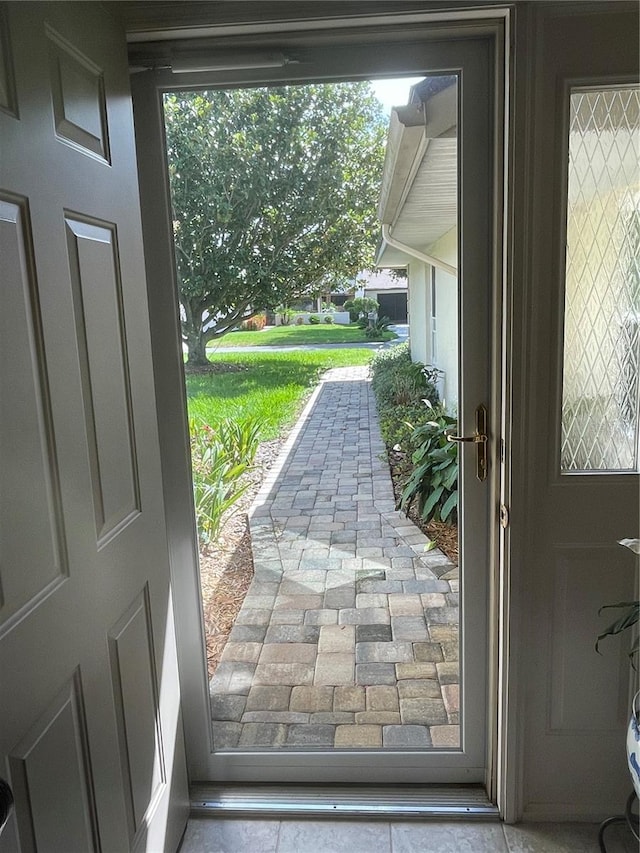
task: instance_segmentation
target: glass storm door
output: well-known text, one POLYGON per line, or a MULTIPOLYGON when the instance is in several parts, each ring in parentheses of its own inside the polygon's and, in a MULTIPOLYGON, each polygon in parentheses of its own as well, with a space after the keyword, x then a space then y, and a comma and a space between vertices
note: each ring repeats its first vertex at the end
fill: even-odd
MULTIPOLYGON (((243 609, 234 642, 217 673, 207 684, 200 623, 194 610, 199 596, 196 569, 176 594, 181 635, 190 652, 181 656, 185 681, 191 685, 184 703, 191 779, 236 781, 481 783, 485 778, 488 748, 488 602, 491 499, 494 489, 493 436, 487 427, 488 441, 460 443, 459 566, 419 548, 406 551, 421 561, 422 573, 407 574, 411 558, 395 568, 385 556, 375 568, 375 556, 336 584, 326 564, 285 579, 273 568, 279 553, 272 539, 273 514, 255 518, 254 562, 257 570, 253 612, 243 609), (303 596, 315 616, 286 614, 286 596, 303 596), (282 661, 291 662, 301 681, 282 678, 282 661), (478 451, 489 453, 488 469, 478 476, 478 451), (376 612, 368 622, 357 613, 358 602, 376 612), (383 681, 372 680, 370 663, 385 671, 383 681), (274 684, 263 677, 272 667, 274 684)), ((405 246, 404 262, 412 282, 414 357, 431 360, 437 307, 437 356, 448 359, 444 384, 451 411, 458 414, 457 436, 473 437, 477 430, 477 408, 485 405, 491 418, 491 332, 493 267, 495 82, 492 73, 492 39, 482 38, 459 41, 400 41, 379 46, 385 62, 366 43, 314 51, 309 61, 258 76, 160 73, 135 81, 140 145, 147 159, 140 163, 151 277, 165 282, 174 262, 162 242, 170 238, 166 225, 154 218, 153 200, 168 203, 157 195, 163 161, 157 136, 144 129, 159 121, 157 93, 235 84, 280 85, 316 79, 414 76, 440 81, 425 95, 427 119, 410 165, 428 181, 442 180, 441 162, 446 165, 450 204, 446 210, 430 200, 426 212, 406 215, 420 201, 417 182, 408 192, 402 212, 388 222, 389 251, 405 246), (429 126, 429 116, 442 117, 449 110, 449 124, 429 126)), ((172 310, 157 307, 156 326, 173 338, 176 363, 167 362, 157 389, 166 406, 164 449, 177 475, 165 491, 181 561, 194 524, 184 512, 189 486, 175 448, 184 448, 184 415, 174 401, 183 399, 176 362, 181 361, 174 302, 172 310), (183 482, 182 503, 176 482, 183 482)), ((390 505, 398 538, 412 534, 390 505)), ((287 528, 287 518, 275 520, 290 540, 299 524, 287 528)))

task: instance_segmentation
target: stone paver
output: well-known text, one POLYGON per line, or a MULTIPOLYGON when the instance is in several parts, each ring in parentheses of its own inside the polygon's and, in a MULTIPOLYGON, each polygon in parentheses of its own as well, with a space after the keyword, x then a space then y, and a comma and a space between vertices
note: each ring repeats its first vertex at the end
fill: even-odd
POLYGON ((325 375, 266 478, 249 514, 255 575, 209 688, 215 748, 400 749, 450 748, 459 746, 458 571, 439 550, 425 551, 426 538, 396 507, 366 368, 336 368, 325 375))

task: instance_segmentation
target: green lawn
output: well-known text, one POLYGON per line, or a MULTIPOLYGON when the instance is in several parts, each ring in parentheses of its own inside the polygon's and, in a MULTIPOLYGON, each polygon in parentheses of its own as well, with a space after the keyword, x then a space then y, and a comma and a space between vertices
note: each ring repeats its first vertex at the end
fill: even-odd
MULTIPOLYGON (((335 324, 326 324, 322 323, 317 325, 282 326, 265 329, 261 331, 236 331, 228 333, 209 345, 210 351, 215 352, 215 347, 249 346, 304 345, 342 343, 351 343, 355 344, 368 342, 364 332, 354 324, 347 326, 335 324)), ((386 332, 383 340, 390 340, 396 337, 394 332, 386 332)))
MULTIPOLYGON (((319 376, 326 368, 367 364, 373 354, 372 350, 361 348, 350 349, 291 352, 221 354, 209 359, 216 364, 240 365, 241 369, 223 373, 187 374, 186 381, 189 417, 201 418, 213 426, 219 419, 231 417, 241 419, 252 415, 263 423, 260 440, 268 440, 282 434, 296 419, 319 376)), ((254 335, 263 333, 248 333, 254 335)))

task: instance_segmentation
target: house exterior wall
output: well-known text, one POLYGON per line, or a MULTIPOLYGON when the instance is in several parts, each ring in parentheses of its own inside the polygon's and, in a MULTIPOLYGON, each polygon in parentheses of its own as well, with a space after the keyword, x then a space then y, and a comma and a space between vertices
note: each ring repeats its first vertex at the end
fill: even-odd
POLYGON ((431 360, 431 356, 428 329, 428 321, 430 310, 430 299, 428 283, 428 269, 427 265, 417 260, 412 260, 408 267, 408 278, 409 282, 408 295, 408 309, 410 352, 413 361, 428 364, 431 360))
MULTIPOLYGON (((432 354, 432 362, 445 373, 442 390, 442 397, 446 404, 447 411, 457 412, 458 396, 458 284, 457 277, 435 268, 436 312, 435 352, 432 354)), ((452 229, 435 244, 429 248, 429 254, 449 264, 457 267, 458 244, 457 237, 457 229, 452 229)))
MULTIPOLYGON (((412 360, 438 367, 444 374, 438 388, 449 412, 456 412, 458 402, 458 311, 457 278, 435 267, 435 293, 436 301, 435 334, 432 325, 432 266, 412 258, 408 266, 410 346, 412 360)), ((429 254, 451 265, 457 265, 457 233, 453 228, 429 249, 429 254)))

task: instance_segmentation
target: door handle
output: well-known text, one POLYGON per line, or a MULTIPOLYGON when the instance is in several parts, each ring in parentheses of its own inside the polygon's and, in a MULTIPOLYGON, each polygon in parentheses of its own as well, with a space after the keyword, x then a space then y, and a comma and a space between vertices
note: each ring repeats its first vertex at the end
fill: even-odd
POLYGON ((487 428, 487 410, 485 406, 481 404, 476 409, 476 429, 473 435, 469 436, 460 436, 447 434, 447 441, 457 443, 471 443, 476 444, 477 448, 476 455, 476 472, 478 480, 483 481, 487 478, 488 456, 487 445, 488 441, 487 428))

